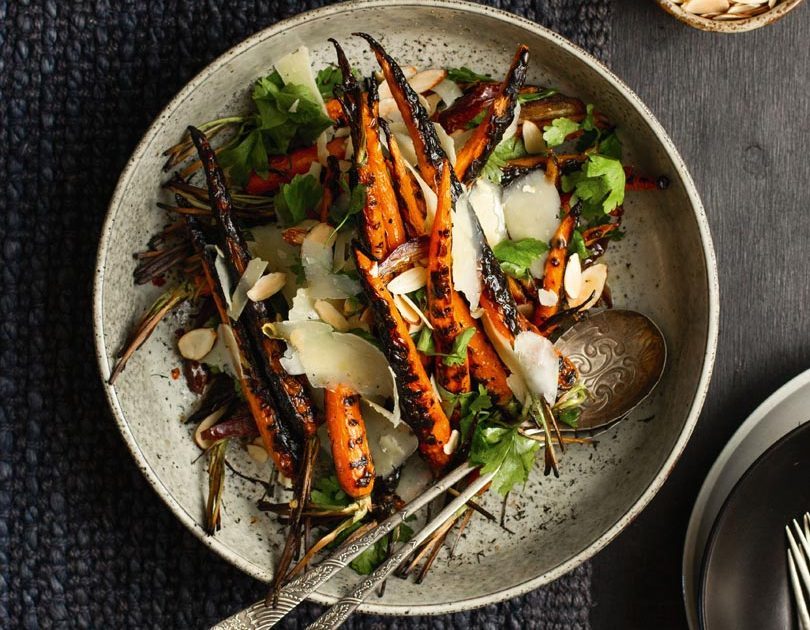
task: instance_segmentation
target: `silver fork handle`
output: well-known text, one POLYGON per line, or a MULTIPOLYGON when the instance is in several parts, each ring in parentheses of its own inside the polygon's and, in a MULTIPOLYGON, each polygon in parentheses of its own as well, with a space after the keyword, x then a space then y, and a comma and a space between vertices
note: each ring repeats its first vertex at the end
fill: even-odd
POLYGON ((451 472, 382 523, 358 539, 337 549, 334 553, 311 569, 287 583, 279 592, 277 606, 268 608, 263 600, 256 603, 213 626, 211 630, 265 630, 272 627, 322 585, 371 545, 390 532, 412 514, 437 497, 445 492, 453 485, 471 473, 476 467, 469 464, 463 464, 451 472))
POLYGON ((308 627, 308 630, 332 630, 339 627, 374 590, 420 545, 470 499, 490 482, 496 473, 491 472, 476 479, 455 499, 450 503, 431 521, 409 541, 401 545, 367 578, 358 583, 353 591, 331 607, 308 627))

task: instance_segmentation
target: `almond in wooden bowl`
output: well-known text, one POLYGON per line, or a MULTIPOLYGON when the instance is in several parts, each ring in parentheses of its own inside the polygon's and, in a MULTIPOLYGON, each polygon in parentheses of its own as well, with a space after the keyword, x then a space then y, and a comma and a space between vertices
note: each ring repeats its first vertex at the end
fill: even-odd
POLYGON ((658 4, 666 11, 689 26, 709 32, 736 33, 752 30, 776 22, 800 4, 804 0, 657 0, 658 4))

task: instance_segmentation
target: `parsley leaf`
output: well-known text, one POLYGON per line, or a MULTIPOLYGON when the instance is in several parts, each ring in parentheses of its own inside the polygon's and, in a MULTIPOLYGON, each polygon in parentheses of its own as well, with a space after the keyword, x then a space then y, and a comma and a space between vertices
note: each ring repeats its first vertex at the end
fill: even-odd
POLYGON ((504 272, 516 278, 520 279, 529 277, 531 265, 544 253, 548 250, 548 245, 540 240, 529 238, 516 241, 505 240, 495 246, 492 251, 499 261, 504 272))
POLYGON ((330 217, 336 225, 335 232, 341 229, 352 220, 352 218, 363 210, 366 200, 366 185, 359 184, 339 198, 337 203, 330 208, 330 217))
POLYGON ((279 74, 275 72, 257 80, 253 87, 252 98, 257 113, 248 119, 235 138, 220 155, 222 166, 228 168, 232 178, 239 183, 244 183, 252 171, 263 177, 269 173, 268 155, 286 155, 292 145, 306 145, 314 143, 318 136, 333 123, 326 115, 321 105, 312 99, 308 88, 294 84, 284 84, 279 74))
POLYGON ((467 347, 471 339, 477 332, 474 326, 467 328, 457 335, 453 342, 452 351, 443 358, 444 365, 449 366, 456 366, 461 365, 466 361, 467 355, 467 347))
POLYGON ((483 385, 479 384, 477 391, 454 394, 439 386, 444 411, 450 417, 458 405, 459 412, 460 441, 462 445, 467 444, 474 428, 479 421, 489 417, 492 413, 493 407, 493 402, 486 389, 483 385))
POLYGON ((591 254, 585 243, 582 233, 577 228, 572 235, 571 241, 569 244, 569 252, 578 254, 581 261, 583 261, 589 258, 591 254))
POLYGON ((323 98, 328 99, 333 98, 334 88, 342 82, 343 76, 339 67, 332 63, 318 72, 315 79, 315 82, 323 98))
POLYGON ((562 177, 563 192, 574 192, 571 201, 572 205, 578 201, 583 202, 583 213, 587 216, 595 216, 601 213, 608 214, 623 202, 625 190, 625 172, 620 160, 595 154, 590 156, 584 165, 582 170, 562 177))
POLYGON ((412 538, 414 531, 406 524, 402 523, 390 534, 381 538, 365 550, 348 565, 357 573, 363 575, 369 575, 387 558, 388 543, 389 536, 392 544, 399 542, 406 542, 412 538))
POLYGON ((472 83, 484 81, 492 81, 492 77, 487 74, 479 74, 464 66, 457 68, 447 68, 447 78, 454 82, 463 83, 472 83))
POLYGON ((322 508, 342 508, 351 504, 352 500, 340 487, 336 475, 331 475, 316 480, 313 484, 313 488, 310 495, 311 502, 322 508))
POLYGON ((535 454, 541 445, 539 442, 521 435, 517 426, 511 427, 497 421, 483 421, 478 424, 473 435, 470 454, 470 462, 482 466, 481 475, 498 470, 491 484, 500 494, 505 495, 516 485, 525 483, 534 464, 535 454))
POLYGON ((431 330, 425 325, 419 332, 416 347, 419 351, 427 356, 435 356, 435 345, 431 330))
POLYGON ((519 93, 517 99, 518 103, 522 105, 531 102, 545 99, 557 93, 559 91, 554 88, 546 88, 535 92, 519 93))
POLYGON ((615 131, 612 131, 601 138, 598 149, 600 154, 612 158, 621 160, 622 156, 622 145, 615 131))
POLYGON ((506 166, 509 160, 525 156, 527 152, 522 140, 516 136, 505 140, 495 147, 482 170, 482 175, 494 183, 500 183, 502 176, 502 168, 506 166))
POLYGON ((314 209, 321 199, 323 194, 323 189, 314 176, 307 174, 305 175, 295 175, 289 184, 282 184, 274 197, 274 204, 277 215, 284 225, 288 226, 298 224, 306 218, 308 211, 314 209))
POLYGON ((543 137, 549 147, 554 147, 564 143, 568 135, 572 134, 580 129, 580 124, 570 118, 562 117, 553 120, 551 124, 544 127, 543 137))
POLYGON ((578 420, 582 412, 582 407, 589 397, 589 393, 586 387, 581 383, 577 383, 556 402, 553 408, 553 412, 559 421, 564 423, 571 427, 576 429, 578 420))

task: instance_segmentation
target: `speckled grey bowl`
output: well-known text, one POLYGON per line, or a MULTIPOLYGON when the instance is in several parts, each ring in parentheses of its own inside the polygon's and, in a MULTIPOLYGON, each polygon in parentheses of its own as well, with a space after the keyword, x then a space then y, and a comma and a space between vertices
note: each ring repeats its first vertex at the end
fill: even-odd
MULTIPOLYGON (((306 43, 319 65, 334 58, 327 37, 339 38, 353 62, 367 73, 374 65, 365 45, 349 34, 359 28, 377 36, 398 59, 422 66, 462 64, 499 75, 506 69, 518 41, 531 46, 530 81, 557 87, 595 103, 618 124, 631 161, 648 174, 666 174, 673 184, 665 192, 629 193, 626 205, 627 237, 609 251, 610 281, 616 304, 648 313, 664 330, 671 353, 669 365, 654 397, 628 419, 602 436, 597 447, 570 448, 564 456, 559 480, 535 474, 525 488, 509 496, 507 523, 514 536, 477 518, 453 558, 438 560, 423 586, 400 580, 389 581, 384 598, 371 600, 361 610, 392 614, 429 614, 463 610, 513 597, 555 579, 596 553, 638 514, 660 487, 684 447, 700 412, 714 358, 718 321, 718 287, 714 256, 706 218, 689 174, 670 139, 639 99, 602 65, 559 36, 521 18, 482 6, 458 2, 374 2, 336 5, 293 18, 253 36, 212 63, 180 92, 152 125, 124 171, 112 200, 99 249, 94 308, 97 348, 102 376, 109 375, 113 356, 137 315, 154 299, 158 289, 132 286, 132 256, 166 220, 155 204, 161 197, 161 150, 177 141, 186 125, 213 119, 240 106, 249 84, 281 56, 306 43)), ((228 478, 222 531, 207 538, 202 529, 205 472, 188 430, 179 421, 193 401, 183 383, 166 377, 179 362, 172 348, 175 320, 163 324, 107 392, 117 423, 139 466, 169 507, 206 545, 248 573, 262 580, 269 579, 282 534, 274 522, 256 509, 257 488, 228 478)), ((357 577, 347 571, 313 597, 329 603, 357 577)), ((235 454, 234 464, 251 473, 252 462, 235 454)), ((490 495, 485 501, 497 512, 500 498, 490 495)))

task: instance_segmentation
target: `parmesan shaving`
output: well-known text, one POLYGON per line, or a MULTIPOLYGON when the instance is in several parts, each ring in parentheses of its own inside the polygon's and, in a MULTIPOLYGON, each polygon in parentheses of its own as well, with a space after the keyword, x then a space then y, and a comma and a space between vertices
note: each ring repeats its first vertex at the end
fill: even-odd
POLYGON ((248 302, 248 292, 255 285, 266 269, 268 264, 266 261, 256 258, 252 258, 249 262, 230 300, 230 305, 228 311, 228 315, 233 320, 237 322, 248 302))

